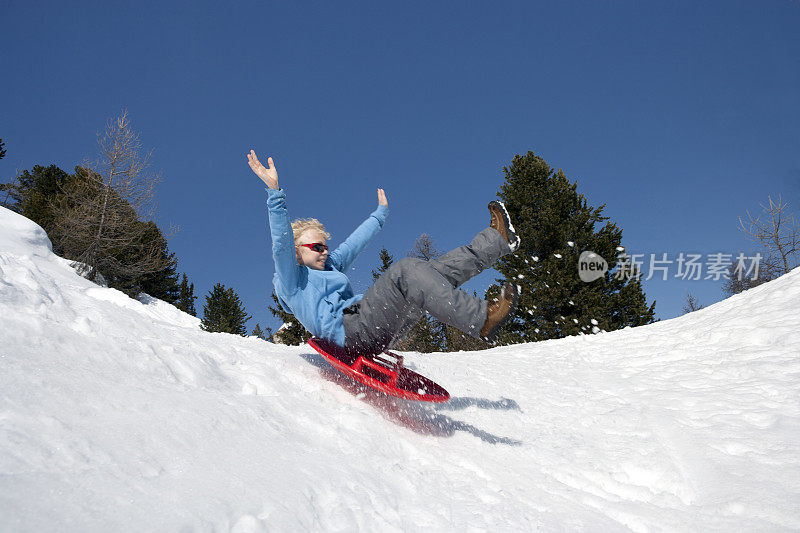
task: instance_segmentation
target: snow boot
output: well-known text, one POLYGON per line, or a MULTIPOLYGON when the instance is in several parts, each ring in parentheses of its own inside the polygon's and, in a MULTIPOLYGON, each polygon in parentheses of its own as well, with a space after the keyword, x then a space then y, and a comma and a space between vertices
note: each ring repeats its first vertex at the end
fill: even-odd
POLYGON ((490 343, 495 341, 499 332, 500 328, 511 316, 516 308, 519 296, 519 286, 511 282, 507 282, 501 291, 499 298, 495 301, 490 302, 487 306, 487 319, 480 331, 480 337, 490 343))
POLYGON ((516 234, 507 211, 503 203, 498 201, 492 201, 487 205, 491 215, 490 227, 498 231, 502 234, 512 251, 516 251, 520 244, 520 239, 516 234))

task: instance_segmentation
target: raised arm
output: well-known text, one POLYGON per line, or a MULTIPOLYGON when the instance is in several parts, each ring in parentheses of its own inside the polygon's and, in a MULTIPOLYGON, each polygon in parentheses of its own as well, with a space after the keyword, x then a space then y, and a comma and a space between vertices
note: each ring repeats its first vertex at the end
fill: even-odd
POLYGON ((330 253, 328 261, 341 272, 346 273, 356 258, 361 252, 367 244, 382 227, 388 214, 388 203, 385 193, 383 189, 378 189, 378 208, 360 225, 351 234, 337 249, 330 253))
POLYGON ((286 197, 284 192, 279 189, 277 171, 270 156, 267 161, 270 168, 265 168, 258 159, 255 153, 252 149, 247 155, 249 164, 254 173, 263 181, 268 188, 268 209, 271 235, 273 244, 272 249, 276 272, 285 289, 292 293, 298 287, 300 271, 295 252, 294 238, 286 205, 286 197))

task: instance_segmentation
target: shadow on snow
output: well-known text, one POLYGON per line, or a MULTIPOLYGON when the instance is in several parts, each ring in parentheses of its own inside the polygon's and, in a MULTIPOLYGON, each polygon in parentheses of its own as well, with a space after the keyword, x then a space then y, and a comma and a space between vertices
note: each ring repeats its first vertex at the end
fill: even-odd
POLYGON ((319 370, 321 377, 339 386, 357 398, 381 411, 385 417, 395 423, 420 434, 441 437, 451 437, 458 431, 463 431, 471 434, 485 442, 493 444, 521 445, 522 442, 511 438, 497 436, 466 423, 437 412, 462 410, 474 406, 482 409, 521 410, 518 404, 513 400, 504 398, 499 401, 477 398, 453 398, 446 404, 431 404, 406 400, 388 395, 353 380, 333 368, 317 353, 304 353, 299 356, 319 370))

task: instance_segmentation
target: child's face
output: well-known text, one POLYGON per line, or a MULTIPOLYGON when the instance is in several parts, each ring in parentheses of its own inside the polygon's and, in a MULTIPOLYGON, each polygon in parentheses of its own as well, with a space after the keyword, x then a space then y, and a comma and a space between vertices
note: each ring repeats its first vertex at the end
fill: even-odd
POLYGON ((320 270, 324 270, 325 262, 328 256, 328 250, 319 253, 301 244, 308 244, 319 243, 326 244, 325 236, 319 230, 310 229, 302 233, 296 243, 296 249, 298 264, 307 266, 312 269, 320 270))

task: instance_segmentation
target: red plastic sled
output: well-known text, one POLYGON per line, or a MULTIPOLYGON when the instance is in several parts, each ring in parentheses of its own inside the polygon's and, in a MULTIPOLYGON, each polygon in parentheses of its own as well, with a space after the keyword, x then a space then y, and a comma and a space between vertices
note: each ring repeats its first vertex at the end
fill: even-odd
POLYGON ((312 337, 307 341, 309 345, 322 355, 333 367, 360 383, 390 395, 410 400, 430 402, 447 402, 450 398, 449 393, 443 388, 429 379, 403 367, 403 357, 388 351, 379 355, 365 356, 348 354, 341 348, 324 340, 312 337))

